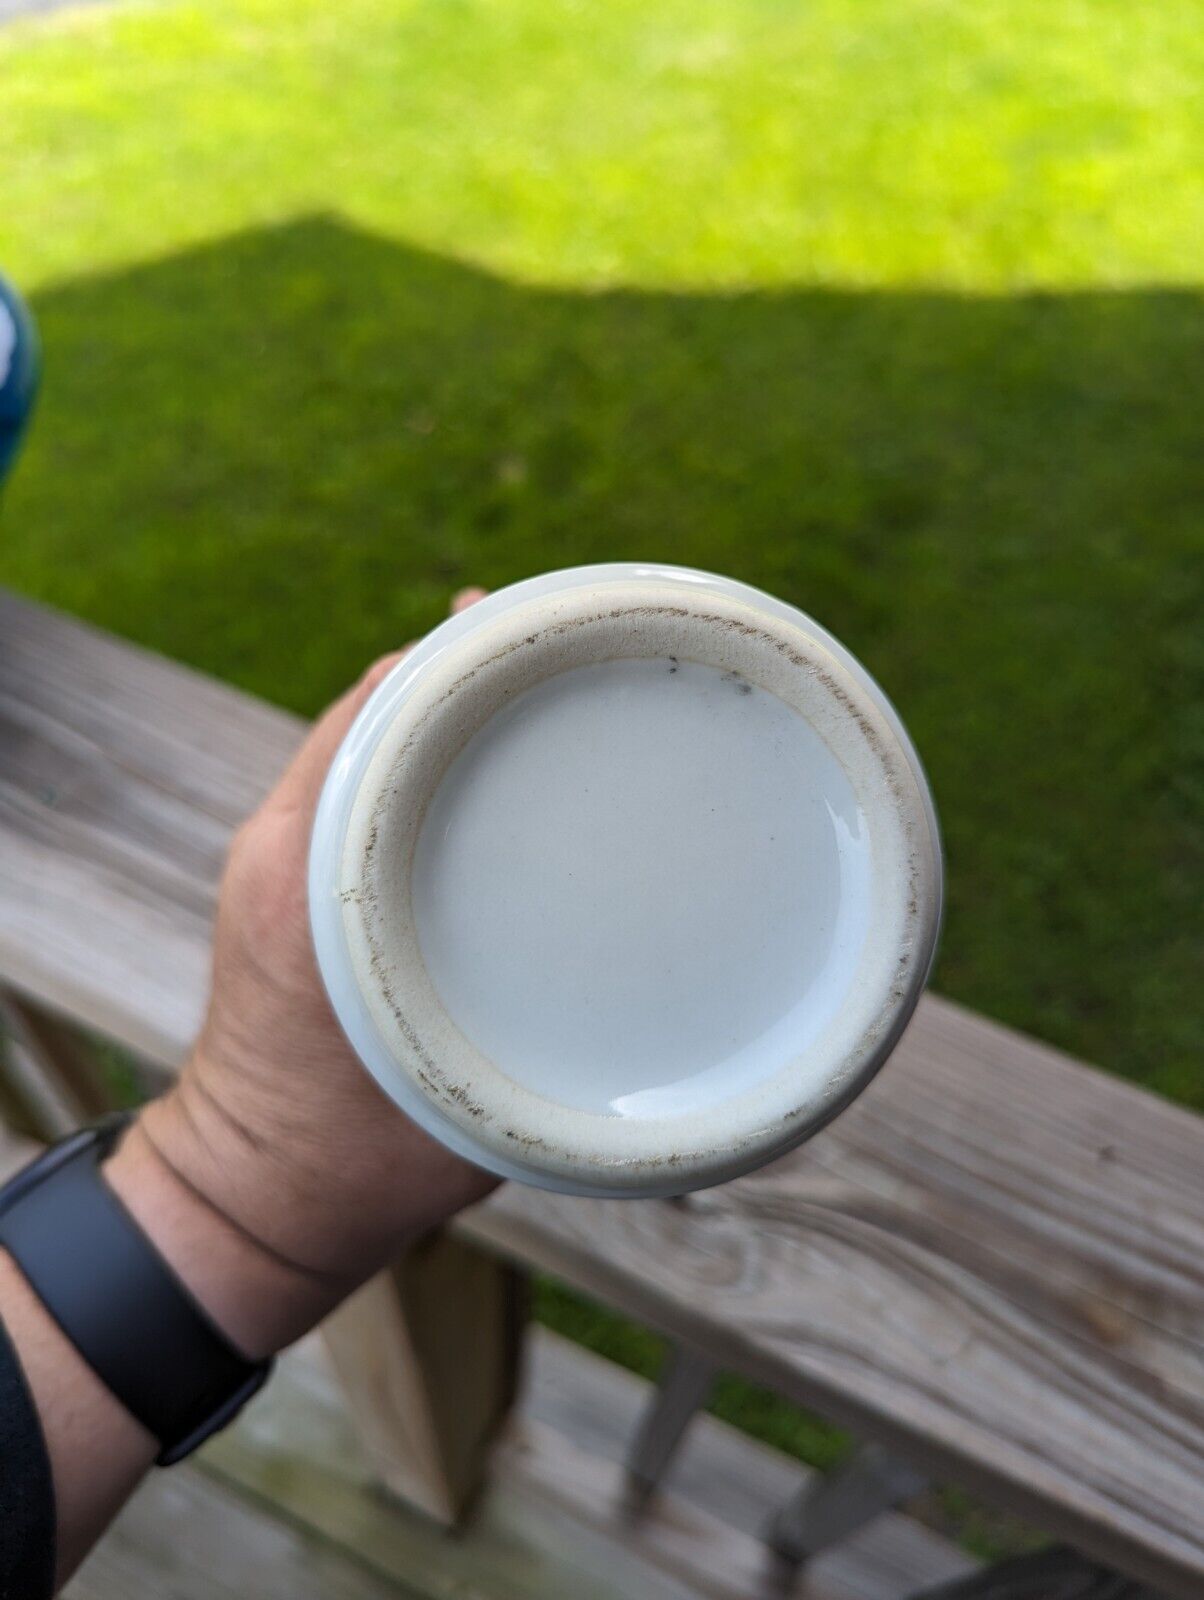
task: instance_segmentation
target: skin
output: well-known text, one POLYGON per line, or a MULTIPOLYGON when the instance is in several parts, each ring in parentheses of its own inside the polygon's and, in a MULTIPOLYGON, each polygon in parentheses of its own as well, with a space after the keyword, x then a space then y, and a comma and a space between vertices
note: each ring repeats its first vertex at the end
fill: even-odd
MULTIPOLYGON (((317 722, 278 785, 233 840, 220 891, 210 1003, 200 1037, 172 1091, 144 1108, 103 1171, 111 1186, 203 1308, 247 1357, 265 1356, 294 1341, 415 1239, 488 1191, 496 1181, 437 1145, 386 1099, 357 1061, 336 1023, 319 977, 310 940, 304 880, 310 833, 325 772, 360 707, 404 652, 382 659, 317 722)), ((38 1408, 53 1468, 58 1524, 57 1581, 65 1581, 153 1461, 157 1444, 101 1384, 46 1314, 9 1257, 0 1250, 0 1314, 15 1343, 38 1408)), ((461 611, 484 594, 475 588, 458 595, 452 610, 461 611)))

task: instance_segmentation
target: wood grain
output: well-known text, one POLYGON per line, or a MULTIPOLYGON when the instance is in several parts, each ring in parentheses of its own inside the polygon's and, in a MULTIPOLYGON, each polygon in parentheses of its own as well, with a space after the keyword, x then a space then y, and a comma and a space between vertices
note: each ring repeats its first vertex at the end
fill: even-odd
POLYGON ((178 1064, 197 1031, 207 986, 210 932, 219 873, 233 828, 256 806, 303 734, 300 721, 204 677, 0 590, 0 975, 15 986, 161 1064, 178 1064))
POLYGON ((205 1466, 347 1549, 378 1574, 403 1579, 432 1600, 566 1600, 768 1600, 790 1594, 806 1600, 898 1600, 917 1589, 967 1573, 974 1564, 936 1535, 903 1516, 884 1516, 839 1550, 824 1553, 801 1581, 774 1568, 758 1535, 766 1515, 806 1474, 798 1464, 709 1417, 698 1417, 645 1517, 632 1518, 625 1506, 624 1451, 652 1391, 643 1381, 539 1329, 531 1337, 528 1378, 515 1421, 499 1443, 489 1484, 467 1526, 450 1539, 427 1519, 387 1503, 373 1489, 370 1469, 319 1346, 310 1341, 285 1357, 274 1383, 230 1432, 205 1448, 205 1466))
POLYGON ((484 1478, 488 1449, 514 1401, 520 1352, 522 1295, 520 1273, 500 1259, 447 1234, 428 1237, 354 1295, 324 1323, 323 1336, 375 1472, 386 1488, 445 1526, 460 1520, 484 1478))
POLYGON ((1195 1597, 1204 1582, 1204 1191, 1199 1120, 931 997, 881 1077, 852 1109, 806 1147, 755 1175, 672 1204, 542 1199, 512 1184, 461 1221, 463 1230, 627 1309, 673 1337, 888 1444, 928 1471, 956 1478, 1137 1575, 1195 1597))
POLYGON ((186 1465, 150 1476, 64 1591, 64 1600, 395 1600, 414 1591, 367 1571, 352 1553, 333 1549, 325 1539, 288 1522, 232 1490, 195 1466, 186 1465))
MULTIPOLYGON (((571 1201, 509 1186, 462 1224, 464 1236, 553 1271, 730 1366, 848 1422, 935 1473, 962 1480, 1136 1575, 1193 1598, 1204 1588, 1204 1156, 1199 1119, 947 1003, 929 997, 878 1083, 849 1112, 801 1151, 755 1176, 677 1204, 571 1201)), ((0 977, 165 1063, 180 1059, 201 1012, 216 873, 231 830, 267 788, 300 736, 296 721, 177 667, 11 597, 0 597, 0 977)))

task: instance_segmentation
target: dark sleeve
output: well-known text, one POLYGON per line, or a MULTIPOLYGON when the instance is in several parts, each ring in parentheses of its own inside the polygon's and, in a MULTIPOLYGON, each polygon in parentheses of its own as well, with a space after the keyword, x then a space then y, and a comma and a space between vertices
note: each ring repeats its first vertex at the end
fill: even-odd
POLYGON ((55 1546, 55 1515, 50 1464, 39 1420, 18 1359, 4 1328, 0 1322, 0 1600, 48 1600, 52 1596, 55 1546))

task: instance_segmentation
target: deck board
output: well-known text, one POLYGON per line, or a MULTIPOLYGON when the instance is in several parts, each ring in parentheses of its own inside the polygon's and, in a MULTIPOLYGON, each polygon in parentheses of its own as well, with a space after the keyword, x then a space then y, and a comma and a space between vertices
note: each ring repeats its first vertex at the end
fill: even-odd
POLYGON ((310 1340, 287 1358, 272 1386, 238 1426, 204 1452, 207 1468, 350 1549, 379 1574, 408 1581, 425 1599, 477 1594, 512 1600, 735 1600, 794 1593, 815 1600, 901 1600, 913 1590, 972 1571, 973 1562, 938 1536, 901 1514, 882 1517, 810 1567, 805 1580, 782 1582, 759 1535, 768 1516, 809 1474, 799 1464, 708 1416, 696 1419, 662 1491, 638 1520, 625 1511, 623 1451, 651 1389, 647 1383, 543 1330, 534 1330, 520 1408, 496 1452, 491 1482, 465 1529, 453 1536, 378 1494, 320 1345, 310 1340))
POLYGON ((419 1591, 375 1573, 346 1552, 223 1484, 198 1466, 187 1465, 148 1478, 63 1592, 64 1600, 250 1600, 415 1600, 419 1591))

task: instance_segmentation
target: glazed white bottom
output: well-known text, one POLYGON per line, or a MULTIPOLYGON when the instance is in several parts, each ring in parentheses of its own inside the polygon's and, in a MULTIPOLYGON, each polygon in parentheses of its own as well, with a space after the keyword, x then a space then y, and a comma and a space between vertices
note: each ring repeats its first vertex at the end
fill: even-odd
POLYGON ((922 772, 897 717, 863 668, 810 618, 741 584, 679 569, 608 566, 547 575, 491 596, 430 634, 370 698, 333 764, 315 822, 309 874, 317 960, 340 1022, 368 1069, 410 1115, 455 1150, 503 1174, 585 1194, 671 1194, 734 1176, 789 1148, 849 1102, 887 1056, 915 1004, 931 962, 940 912, 940 846, 922 772))
POLYGON ((415 850, 411 894, 419 945, 435 991, 458 1029, 500 1071, 537 1094, 583 1111, 632 1117, 669 1116, 719 1103, 765 1079, 822 1032, 846 997, 866 936, 870 907, 869 838, 853 788, 827 746, 794 707, 730 671, 661 658, 604 662, 565 671, 519 695, 477 732, 452 764, 432 799, 415 850))

